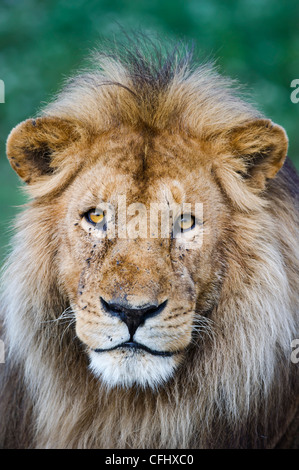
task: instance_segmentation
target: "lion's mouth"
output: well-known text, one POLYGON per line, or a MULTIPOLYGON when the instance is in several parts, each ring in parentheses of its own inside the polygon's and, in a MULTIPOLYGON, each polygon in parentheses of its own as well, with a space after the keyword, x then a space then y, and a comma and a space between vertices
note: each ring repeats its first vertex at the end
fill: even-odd
POLYGON ((104 349, 94 349, 95 352, 99 353, 106 352, 110 352, 117 349, 126 348, 133 350, 141 350, 146 351, 146 352, 156 356, 169 357, 179 353, 182 351, 162 351, 154 350, 144 345, 134 341, 128 341, 130 342, 125 342, 118 345, 112 348, 104 349))

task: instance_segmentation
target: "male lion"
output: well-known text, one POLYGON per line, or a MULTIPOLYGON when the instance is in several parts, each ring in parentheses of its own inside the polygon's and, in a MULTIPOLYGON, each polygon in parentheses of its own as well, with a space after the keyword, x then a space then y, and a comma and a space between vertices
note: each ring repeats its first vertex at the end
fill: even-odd
POLYGON ((229 82, 206 65, 195 68, 190 65, 190 54, 173 50, 167 55, 156 52, 147 59, 133 47, 131 51, 97 56, 93 70, 71 79, 53 103, 49 104, 38 118, 26 120, 13 129, 7 141, 7 153, 11 166, 26 183, 31 200, 17 220, 13 249, 4 269, 2 305, 6 362, 2 366, 1 417, 1 446, 8 448, 255 448, 295 447, 297 432, 298 365, 291 361, 293 340, 298 338, 299 272, 299 242, 298 177, 286 158, 288 141, 284 129, 265 118, 234 93, 229 82), (154 223, 151 211, 153 207, 163 208, 154 223))

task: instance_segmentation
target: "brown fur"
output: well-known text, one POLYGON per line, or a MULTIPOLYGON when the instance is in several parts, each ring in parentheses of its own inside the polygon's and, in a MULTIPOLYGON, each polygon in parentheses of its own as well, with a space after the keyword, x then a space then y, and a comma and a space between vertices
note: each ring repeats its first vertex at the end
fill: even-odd
MULTIPOLYGON (((298 392, 298 365, 291 363, 291 341, 298 337, 299 265, 298 250, 298 178, 286 160, 287 138, 284 130, 259 114, 230 90, 230 84, 206 66, 190 71, 188 59, 176 52, 164 60, 160 57, 147 61, 138 53, 127 58, 101 58, 101 68, 72 79, 56 100, 45 109, 41 117, 23 122, 13 130, 8 140, 7 155, 13 168, 28 185, 31 201, 19 217, 11 255, 4 270, 2 303, 7 361, 2 365, 1 442, 2 447, 73 448, 265 448, 296 446, 297 428, 295 421, 298 392), (153 387, 108 387, 88 369, 89 350, 106 344, 108 335, 114 339, 124 326, 104 313, 99 302, 100 298, 126 298, 133 306, 147 301, 168 302, 164 312, 139 328, 145 342, 149 341, 167 351, 181 351, 174 358, 175 368, 170 377, 153 387), (126 194, 128 203, 141 202, 146 205, 167 198, 177 202, 202 202, 204 210, 203 243, 202 248, 188 250, 171 239, 119 239, 99 241, 82 226, 82 214, 98 204, 98 196, 114 204, 119 193, 126 194), (71 323, 62 312, 72 306, 71 323)), ((110 356, 117 363, 123 360, 115 350, 110 356)), ((148 354, 141 358, 147 366, 148 354)))

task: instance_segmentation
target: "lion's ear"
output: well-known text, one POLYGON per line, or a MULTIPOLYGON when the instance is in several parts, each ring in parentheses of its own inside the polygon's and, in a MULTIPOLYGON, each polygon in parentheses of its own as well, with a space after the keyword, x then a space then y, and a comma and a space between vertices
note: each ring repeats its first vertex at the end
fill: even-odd
POLYGON ((239 157, 242 167, 241 174, 248 179, 248 183, 256 188, 263 189, 267 180, 273 178, 281 168, 287 155, 288 139, 284 129, 270 120, 264 119, 258 119, 233 129, 230 133, 229 138, 231 151, 233 155, 239 157))
POLYGON ((7 141, 7 155, 12 167, 20 177, 28 184, 33 183, 43 175, 48 175, 53 174, 59 164, 59 152, 63 151, 68 145, 79 137, 76 126, 71 122, 63 119, 52 117, 43 117, 35 119, 29 119, 16 126, 11 132, 7 141))

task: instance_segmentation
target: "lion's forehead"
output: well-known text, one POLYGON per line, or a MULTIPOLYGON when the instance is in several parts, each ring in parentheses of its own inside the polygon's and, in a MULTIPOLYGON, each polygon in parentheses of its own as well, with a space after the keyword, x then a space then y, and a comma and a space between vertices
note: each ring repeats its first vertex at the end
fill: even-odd
POLYGON ((100 137, 94 141, 91 150, 94 157, 91 160, 93 164, 101 163, 103 166, 112 168, 118 173, 133 177, 137 181, 149 180, 156 177, 164 177, 168 176, 174 178, 187 173, 194 171, 195 167, 202 168, 203 162, 200 157, 206 151, 206 147, 203 147, 203 143, 198 140, 186 139, 183 135, 177 134, 172 135, 164 133, 150 136, 127 130, 126 132, 120 131, 119 135, 113 138, 108 135, 104 137, 100 137))
POLYGON ((170 198, 179 203, 186 203, 202 202, 209 193, 215 196, 215 186, 211 177, 211 172, 206 168, 209 159, 205 153, 205 162, 203 156, 204 150, 200 142, 187 141, 181 135, 161 135, 146 137, 131 131, 124 134, 122 130, 118 136, 111 136, 99 137, 92 145, 89 151, 89 155, 83 173, 76 178, 75 183, 84 193, 86 187, 96 196, 105 201, 111 200, 112 194, 126 194, 127 199, 131 202, 140 202, 145 203, 157 201, 164 202, 170 198))

